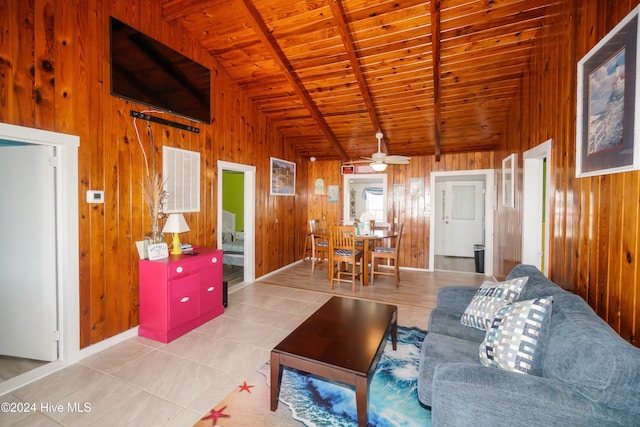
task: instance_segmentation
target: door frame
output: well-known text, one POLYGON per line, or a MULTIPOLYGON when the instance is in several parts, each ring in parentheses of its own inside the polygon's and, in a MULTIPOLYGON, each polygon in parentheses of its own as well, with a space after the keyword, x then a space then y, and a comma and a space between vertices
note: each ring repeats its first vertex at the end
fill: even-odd
POLYGON ((217 221, 217 244, 220 249, 222 246, 222 214, 223 180, 222 178, 223 170, 235 171, 244 173, 244 236, 245 240, 244 251, 244 283, 253 283, 255 280, 255 195, 256 167, 251 165, 241 164, 219 160, 217 161, 218 177, 218 198, 217 221))
POLYGON ((495 187, 495 171, 492 169, 481 169, 479 170, 447 171, 443 172, 432 172, 430 175, 430 203, 426 214, 430 217, 429 248, 429 264, 428 271, 434 271, 435 257, 435 244, 436 222, 434 213, 436 204, 439 200, 434 195, 437 180, 441 181, 449 179, 460 179, 469 178, 470 181, 476 180, 480 177, 484 179, 485 185, 485 192, 484 199, 485 203, 484 220, 485 225, 484 232, 485 251, 484 264, 484 274, 491 277, 493 273, 493 214, 495 206, 495 195, 497 191, 495 187))
POLYGON ((66 237, 56 240, 56 252, 64 255, 56 257, 58 286, 57 317, 59 324, 59 356, 57 360, 0 383, 0 396, 79 361, 80 352, 79 343, 80 330, 79 323, 80 312, 79 303, 79 241, 78 220, 79 216, 78 205, 78 148, 81 142, 78 136, 1 123, 0 124, 0 140, 13 141, 29 144, 52 146, 56 147, 57 177, 55 184, 58 201, 55 208, 56 222, 56 235, 66 237))
POLYGON ((523 153, 523 205, 528 207, 522 211, 522 263, 534 265, 546 275, 548 275, 550 239, 550 219, 549 215, 551 191, 551 175, 550 171, 551 159, 552 139, 550 139, 523 153), (544 172, 543 164, 545 159, 547 164, 546 171, 546 197, 542 207, 542 197, 543 193, 542 180, 544 172), (543 207, 545 213, 544 240, 545 244, 543 249, 541 242, 543 237, 541 228, 543 207), (541 265, 541 250, 545 257, 544 269, 541 265))

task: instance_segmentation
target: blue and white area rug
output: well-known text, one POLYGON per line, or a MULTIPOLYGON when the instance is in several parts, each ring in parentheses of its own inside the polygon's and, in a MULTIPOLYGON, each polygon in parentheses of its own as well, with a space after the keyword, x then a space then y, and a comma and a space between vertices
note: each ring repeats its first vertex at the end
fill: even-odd
MULTIPOLYGON (((270 366, 266 364, 259 370, 260 376, 249 379, 239 386, 237 391, 218 404, 195 425, 199 426, 290 426, 339 427, 357 426, 357 416, 355 398, 355 388, 339 383, 327 381, 321 378, 288 368, 284 368, 280 394, 280 404, 276 412, 269 412, 269 384, 270 366)), ((368 412, 368 426, 385 427, 427 427, 431 425, 431 413, 419 404, 417 394, 417 380, 420 351, 425 332, 416 328, 399 327, 397 351, 393 350, 389 339, 370 385, 368 412)))

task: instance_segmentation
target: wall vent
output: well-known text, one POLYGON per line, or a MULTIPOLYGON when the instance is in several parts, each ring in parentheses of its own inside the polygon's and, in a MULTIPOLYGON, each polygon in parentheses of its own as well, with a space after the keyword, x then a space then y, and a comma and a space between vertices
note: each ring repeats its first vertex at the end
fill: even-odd
POLYGON ((164 213, 196 212, 200 212, 200 153, 182 149, 165 146, 163 146, 163 178, 165 181, 164 189, 168 194, 164 207, 164 213))

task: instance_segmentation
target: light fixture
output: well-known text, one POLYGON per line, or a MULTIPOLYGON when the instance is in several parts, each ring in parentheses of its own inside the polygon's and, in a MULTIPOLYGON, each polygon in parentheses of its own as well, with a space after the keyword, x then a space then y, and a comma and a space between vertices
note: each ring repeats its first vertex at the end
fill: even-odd
POLYGON ((387 164, 383 162, 374 162, 370 164, 371 167, 374 171, 379 172, 386 170, 387 166, 387 164))
POLYGON ((173 239, 171 245, 172 247, 171 254, 181 254, 182 252, 180 246, 179 233, 190 231, 190 229, 182 213, 176 214, 170 214, 167 220, 163 229, 163 233, 173 233, 173 239))
POLYGON ((311 162, 315 162, 316 161, 316 157, 315 156, 311 156, 310 159, 311 162))

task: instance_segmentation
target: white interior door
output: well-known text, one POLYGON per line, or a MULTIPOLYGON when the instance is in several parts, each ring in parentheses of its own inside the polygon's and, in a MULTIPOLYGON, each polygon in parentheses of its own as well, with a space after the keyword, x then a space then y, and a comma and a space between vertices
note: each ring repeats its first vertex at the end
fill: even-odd
POLYGON ((484 181, 446 181, 445 186, 445 193, 443 210, 444 214, 444 256, 474 257, 474 244, 484 244, 484 181))
POLYGON ((3 243, 0 247, 0 355, 4 355, 49 361, 58 360, 57 325, 57 306, 55 208, 55 169, 52 165, 54 147, 40 145, 0 146, 0 200, 2 204, 0 211, 0 221, 3 225, 3 243))
POLYGON ((548 275, 549 233, 549 222, 548 218, 549 208, 551 139, 525 152, 523 158, 523 204, 528 208, 523 210, 522 225, 522 263, 534 265, 544 273, 548 275))

